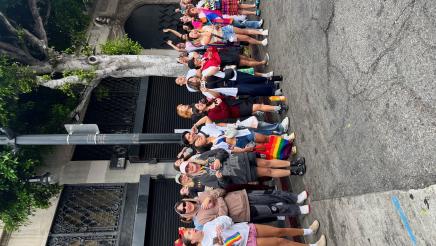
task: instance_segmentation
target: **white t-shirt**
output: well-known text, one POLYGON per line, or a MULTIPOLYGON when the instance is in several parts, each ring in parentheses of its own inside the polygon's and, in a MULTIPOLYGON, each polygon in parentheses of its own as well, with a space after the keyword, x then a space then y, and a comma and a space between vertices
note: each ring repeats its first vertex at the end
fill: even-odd
POLYGON ((213 246, 213 239, 217 236, 216 232, 216 228, 219 224, 223 227, 223 231, 221 235, 222 239, 225 245, 226 240, 234 240, 234 244, 231 245, 240 246, 246 246, 247 244, 249 232, 249 227, 247 223, 238 223, 234 224, 231 218, 227 216, 221 216, 211 221, 206 223, 203 228, 204 236, 201 242, 201 246, 213 246))
MULTIPOLYGON (((219 126, 214 123, 208 123, 210 124, 206 124, 202 127, 201 127, 200 131, 203 132, 208 135, 213 137, 217 137, 223 135, 227 129, 227 127, 225 127, 219 126)), ((242 129, 244 130, 238 130, 236 136, 236 137, 243 136, 250 134, 251 134, 250 130, 246 129, 242 129)))

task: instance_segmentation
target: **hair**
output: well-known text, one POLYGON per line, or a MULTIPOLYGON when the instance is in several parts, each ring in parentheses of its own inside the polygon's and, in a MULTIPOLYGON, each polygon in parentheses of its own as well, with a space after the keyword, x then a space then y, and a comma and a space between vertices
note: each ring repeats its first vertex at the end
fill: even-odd
MULTIPOLYGON (((177 113, 180 117, 189 119, 191 118, 193 114, 192 113, 189 109, 187 110, 183 110, 178 107, 184 104, 179 104, 176 109, 177 113)), ((191 108, 191 107, 189 104, 188 106, 191 108)))
POLYGON ((201 67, 199 65, 198 67, 195 63, 195 58, 193 58, 189 60, 188 63, 188 67, 191 69, 197 69, 201 67))
POLYGON ((182 240, 184 245, 187 246, 196 246, 200 244, 198 243, 193 243, 189 240, 185 238, 184 237, 183 235, 182 240))
POLYGON ((198 14, 194 14, 190 12, 192 10, 190 9, 195 9, 195 6, 191 4, 190 4, 186 6, 185 15, 189 16, 190 17, 198 17, 198 14))
POLYGON ((211 149, 213 145, 213 143, 207 143, 207 144, 200 146, 195 146, 195 149, 198 151, 196 152, 203 153, 207 151, 211 150, 211 149))
MULTIPOLYGON (((176 166, 175 162, 174 162, 173 166, 176 171, 180 172, 180 167, 178 166, 176 166)), ((181 159, 183 158, 178 158, 181 159)))
POLYGON ((184 131, 181 136, 182 137, 182 141, 185 145, 190 146, 190 144, 186 138, 185 136, 191 132, 188 131, 184 131))
POLYGON ((193 76, 187 79, 187 83, 190 87, 195 89, 199 91, 200 91, 201 83, 202 82, 198 81, 194 82, 189 79, 192 78, 198 78, 197 76, 193 76))

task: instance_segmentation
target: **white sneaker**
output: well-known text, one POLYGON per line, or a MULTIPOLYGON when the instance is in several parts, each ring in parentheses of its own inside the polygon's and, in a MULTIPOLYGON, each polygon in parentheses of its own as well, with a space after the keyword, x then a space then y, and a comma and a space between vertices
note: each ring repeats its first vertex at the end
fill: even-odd
POLYGON ((266 30, 262 30, 262 35, 264 36, 268 36, 269 32, 267 29, 266 30))
POLYGON ((289 127, 289 117, 285 117, 280 124, 282 126, 283 130, 283 132, 287 132, 289 127))
POLYGON ((262 27, 264 22, 264 20, 262 18, 259 22, 259 27, 262 27))
POLYGON ((262 77, 270 78, 270 77, 274 76, 274 72, 272 70, 271 72, 265 73, 264 73, 262 77))
POLYGON ((311 229, 313 234, 316 234, 317 230, 318 231, 320 224, 318 220, 315 220, 309 227, 309 229, 311 229))
POLYGON ((320 239, 317 241, 315 245, 318 246, 326 246, 326 239, 324 235, 321 235, 320 239))
POLYGON ((308 195, 307 191, 305 191, 301 192, 299 195, 298 193, 297 203, 300 204, 302 203, 307 199, 308 195))
POLYGON ((277 89, 275 92, 275 96, 279 96, 283 95, 283 93, 281 89, 277 89))
POLYGON ((261 41, 261 43, 263 46, 267 46, 268 45, 268 41, 266 37, 265 39, 261 41))

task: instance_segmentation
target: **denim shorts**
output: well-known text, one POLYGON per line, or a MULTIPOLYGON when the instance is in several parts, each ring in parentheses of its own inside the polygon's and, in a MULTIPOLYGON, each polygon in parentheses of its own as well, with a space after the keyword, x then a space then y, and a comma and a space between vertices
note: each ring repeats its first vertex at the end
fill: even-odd
POLYGON ((256 142, 255 141, 255 135, 254 131, 250 130, 250 134, 243 136, 237 137, 236 140, 236 147, 243 148, 247 146, 247 144, 256 142))
POLYGON ((238 41, 232 25, 228 25, 223 27, 222 27, 223 41, 234 42, 238 41))

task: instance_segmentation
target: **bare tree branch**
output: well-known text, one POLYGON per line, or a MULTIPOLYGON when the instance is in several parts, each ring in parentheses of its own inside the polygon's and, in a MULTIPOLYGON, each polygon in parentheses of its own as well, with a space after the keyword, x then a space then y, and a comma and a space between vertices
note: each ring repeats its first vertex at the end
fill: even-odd
MULTIPOLYGON (((44 42, 34 35, 27 30, 26 29, 22 29, 22 31, 23 37, 33 45, 37 47, 46 57, 47 55, 48 49, 47 45, 44 44, 44 42)), ((20 31, 19 31, 13 26, 5 15, 0 11, 0 22, 2 22, 8 31, 15 35, 18 39, 20 35, 20 31)))
POLYGON ((48 42, 47 35, 45 29, 43 25, 42 19, 39 13, 39 11, 36 0, 28 0, 29 7, 33 17, 35 23, 34 28, 35 31, 38 37, 44 42, 45 46, 48 46, 48 42))
POLYGON ((48 87, 54 89, 62 86, 68 84, 87 84, 86 80, 81 80, 78 76, 72 75, 74 76, 69 76, 59 79, 51 80, 47 81, 40 77, 37 77, 38 83, 39 84, 43 86, 48 87))
POLYGON ((0 42, 0 53, 1 53, 19 62, 30 65, 37 64, 40 62, 36 59, 27 52, 26 51, 12 45, 4 42, 0 42))
POLYGON ((93 79, 95 80, 91 81, 90 85, 86 87, 85 91, 82 93, 80 102, 76 107, 70 114, 70 118, 72 118, 77 114, 81 115, 82 112, 88 104, 89 101, 91 97, 93 91, 99 84, 101 80, 102 79, 93 79))

